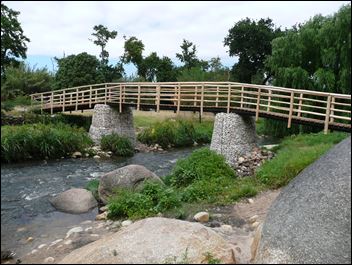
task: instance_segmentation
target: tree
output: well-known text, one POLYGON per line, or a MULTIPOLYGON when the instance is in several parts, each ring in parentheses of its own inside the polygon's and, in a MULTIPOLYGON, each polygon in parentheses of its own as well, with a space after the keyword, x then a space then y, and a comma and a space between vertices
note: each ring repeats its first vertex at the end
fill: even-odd
POLYGON ((21 25, 17 19, 17 17, 20 13, 9 8, 2 3, 1 4, 1 76, 5 75, 5 68, 12 64, 18 65, 17 58, 21 58, 25 59, 26 57, 27 45, 25 44, 31 40, 24 35, 21 25))
MULTIPOLYGON (((176 53, 176 57, 183 63, 185 68, 189 69, 196 66, 200 64, 200 62, 197 57, 196 55, 197 49, 196 51, 196 46, 191 42, 187 40, 184 39, 183 42, 180 47, 181 47, 181 53, 176 53)), ((204 66, 204 62, 203 60, 203 64, 204 66)))
POLYGON ((238 22, 229 30, 229 34, 224 38, 224 46, 229 46, 229 56, 239 56, 239 62, 233 66, 232 73, 233 79, 240 82, 251 83, 252 81, 252 77, 260 71, 263 71, 263 78, 262 83, 266 83, 271 75, 269 71, 264 78, 264 62, 267 56, 271 54, 271 41, 275 38, 281 35, 281 29, 275 29, 271 19, 269 18, 265 19, 261 19, 257 22, 253 21, 247 18, 238 22))
POLYGON ((60 59, 56 58, 55 59, 58 65, 58 70, 55 77, 56 83, 55 87, 59 89, 91 84, 104 82, 104 77, 102 73, 99 69, 100 63, 98 59, 94 56, 88 54, 86 52, 76 55, 71 55, 60 59))
POLYGON ((110 65, 108 65, 109 59, 109 53, 105 48, 107 44, 107 42, 111 39, 115 39, 117 35, 117 31, 109 31, 108 28, 100 24, 101 25, 95 25, 93 28, 95 32, 91 34, 93 35, 92 36, 96 37, 96 40, 91 40, 95 44, 101 48, 101 52, 99 56, 101 60, 99 68, 102 73, 105 82, 110 82, 114 80, 114 79, 118 79, 122 76, 123 68, 121 64, 118 64, 118 65, 114 67, 110 65))
POLYGON ((178 70, 169 57, 164 56, 161 60, 160 58, 157 74, 157 78, 158 82, 173 82, 177 81, 178 70))
POLYGON ((135 37, 133 36, 127 39, 124 35, 125 42, 124 47, 124 53, 121 60, 124 63, 132 63, 136 66, 138 74, 138 75, 143 76, 145 75, 140 71, 144 72, 143 71, 142 67, 143 68, 142 64, 143 60, 143 56, 142 54, 144 50, 144 45, 141 40, 139 40, 135 37))

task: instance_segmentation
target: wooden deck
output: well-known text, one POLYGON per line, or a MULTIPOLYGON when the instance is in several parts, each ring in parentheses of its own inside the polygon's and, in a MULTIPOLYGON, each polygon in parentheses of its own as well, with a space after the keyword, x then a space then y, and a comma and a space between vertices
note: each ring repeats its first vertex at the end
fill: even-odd
POLYGON ((229 82, 181 82, 177 83, 169 82, 157 83, 108 83, 83 86, 35 94, 31 95, 32 104, 44 111, 52 113, 74 110, 91 109, 96 104, 107 104, 116 106, 120 112, 127 106, 134 107, 138 110, 154 110, 158 112, 162 110, 187 111, 199 111, 201 117, 204 112, 217 112, 235 113, 255 116, 256 118, 263 117, 274 119, 286 120, 289 129, 292 123, 309 124, 324 128, 325 134, 330 129, 346 131, 351 131, 351 95, 328 93, 269 86, 257 85, 229 82))

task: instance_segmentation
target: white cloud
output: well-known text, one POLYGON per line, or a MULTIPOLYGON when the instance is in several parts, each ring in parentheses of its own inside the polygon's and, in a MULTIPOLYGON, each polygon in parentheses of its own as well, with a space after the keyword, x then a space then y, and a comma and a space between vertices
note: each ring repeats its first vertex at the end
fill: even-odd
POLYGON ((237 21, 246 17, 257 19, 271 17, 276 26, 289 27, 299 22, 303 22, 318 13, 325 15, 331 14, 350 1, 300 2, 250 2, 242 1, 230 2, 226 1, 206 2, 65 2, 3 1, 8 7, 21 12, 19 19, 25 34, 31 41, 28 45, 28 55, 62 56, 64 51, 66 55, 79 53, 85 51, 92 54, 99 55, 99 48, 89 41, 94 25, 103 24, 111 30, 118 30, 118 38, 110 41, 107 47, 112 59, 116 59, 123 54, 123 35, 136 37, 142 40, 145 45, 145 56, 155 50, 160 56, 164 55, 175 59, 175 53, 179 52, 182 39, 188 39, 197 45, 199 57, 207 59, 216 56, 227 58, 227 48, 223 46, 223 41, 229 30, 237 21))

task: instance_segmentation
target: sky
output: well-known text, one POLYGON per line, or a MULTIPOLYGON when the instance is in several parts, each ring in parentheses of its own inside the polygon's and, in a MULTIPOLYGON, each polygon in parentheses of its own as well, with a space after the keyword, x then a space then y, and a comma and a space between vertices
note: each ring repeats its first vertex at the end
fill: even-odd
MULTIPOLYGON (((76 1, 2 1, 10 8, 20 12, 18 19, 26 36, 30 39, 28 46, 26 63, 39 68, 46 66, 51 71, 57 69, 52 57, 61 57, 84 52, 98 56, 100 52, 99 48, 90 41, 94 25, 100 24, 118 32, 117 38, 109 41, 106 48, 110 55, 110 62, 115 65, 123 53, 124 37, 135 36, 145 44, 144 56, 148 56, 152 52, 156 52, 160 56, 169 56, 177 66, 181 64, 174 55, 180 51, 180 47, 184 38, 196 44, 199 58, 207 60, 219 56, 224 65, 230 67, 236 62, 236 58, 228 56, 228 47, 224 47, 223 40, 235 23, 247 17, 257 20, 261 18, 271 18, 276 26, 283 29, 289 28, 298 23, 302 23, 308 20, 316 14, 329 15, 333 14, 344 4, 350 3, 350 1, 213 1, 196 2, 188 1, 181 2, 149 1, 115 1, 76 1)), ((125 68, 127 75, 135 74, 136 69, 133 65, 129 65, 125 68)))

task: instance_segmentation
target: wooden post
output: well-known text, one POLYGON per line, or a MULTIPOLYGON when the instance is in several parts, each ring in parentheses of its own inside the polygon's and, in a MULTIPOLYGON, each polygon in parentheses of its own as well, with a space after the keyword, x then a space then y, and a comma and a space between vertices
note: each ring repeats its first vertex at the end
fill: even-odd
POLYGON ((174 96, 175 94, 174 99, 174 106, 178 105, 177 104, 176 99, 175 101, 176 97, 176 96, 178 92, 177 88, 179 87, 176 85, 174 87, 174 96))
POLYGON ((78 102, 79 92, 77 87, 76 92, 76 105, 75 109, 77 112, 78 108, 78 102))
POLYGON ((228 88, 228 98, 227 109, 227 113, 230 113, 231 97, 231 86, 229 83, 228 88))
POLYGON ((41 94, 41 115, 43 112, 43 94, 41 94))
POLYGON ((53 113, 53 102, 54 96, 54 92, 51 92, 51 116, 53 113))
POLYGON ((257 101, 256 112, 256 116, 255 120, 258 121, 259 117, 260 105, 260 96, 261 90, 259 87, 258 92, 257 101))
POLYGON ((119 112, 122 113, 122 85, 120 85, 120 91, 119 95, 120 93, 119 104, 119 112))
POLYGON ((89 100, 89 108, 91 108, 92 100, 92 86, 90 86, 89 100))
POLYGON ((107 102, 107 86, 105 83, 105 92, 104 103, 106 106, 107 102))
POLYGON ((219 93, 219 86, 217 86, 216 100, 216 107, 218 107, 218 103, 219 93))
POLYGON ((271 89, 267 92, 269 93, 268 100, 267 112, 270 112, 271 101, 271 97, 272 91, 271 89))
POLYGON ((65 90, 63 90, 63 101, 62 112, 65 112, 65 100, 66 102, 65 97, 65 90))
POLYGON ((140 105, 141 97, 140 93, 141 95, 141 89, 140 85, 138 85, 138 89, 137 104, 137 109, 139 112, 140 109, 140 105))
POLYGON ((243 98, 244 86, 242 86, 241 89, 241 95, 240 104, 240 108, 243 108, 243 98))
POLYGON ((181 95, 181 87, 182 86, 178 85, 178 90, 177 105, 177 113, 178 115, 180 111, 180 107, 181 95))
POLYGON ((328 129, 330 117, 331 100, 332 96, 330 94, 327 99, 326 114, 325 121, 324 130, 324 134, 327 134, 328 133, 328 129))
MULTIPOLYGON (((332 109, 330 113, 332 114, 330 115, 334 115, 334 110, 335 106, 334 102, 335 104, 335 98, 333 95, 331 98, 331 103, 332 101, 331 105, 332 109)), ((334 122, 334 117, 331 117, 330 120, 331 123, 334 122)))
POLYGON ((294 92, 291 92, 290 103, 290 107, 288 120, 288 124, 287 128, 291 128, 292 117, 293 111, 294 96, 294 92))
POLYGON ((200 121, 203 115, 204 99, 204 84, 203 82, 201 89, 201 99, 200 114, 200 121))
POLYGON ((301 111, 303 99, 303 93, 300 93, 299 101, 298 110, 297 117, 301 117, 301 111))
POLYGON ((158 113, 160 110, 160 86, 159 84, 156 88, 157 92, 157 96, 156 100, 157 104, 156 109, 158 113))

